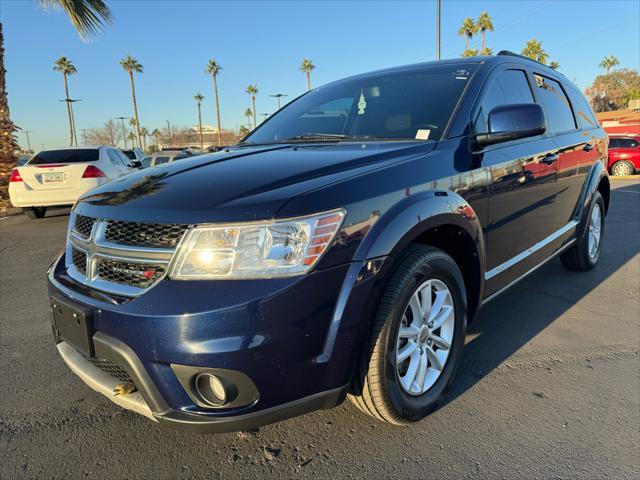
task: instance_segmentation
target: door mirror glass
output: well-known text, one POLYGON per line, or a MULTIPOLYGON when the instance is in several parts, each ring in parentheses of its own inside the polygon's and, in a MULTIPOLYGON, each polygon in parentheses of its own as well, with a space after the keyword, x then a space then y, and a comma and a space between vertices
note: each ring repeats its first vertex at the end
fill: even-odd
POLYGON ((138 169, 142 168, 142 162, 138 160, 133 160, 129 163, 129 167, 138 169))
POLYGON ((546 131, 546 121, 544 112, 539 104, 532 103, 514 104, 497 106, 490 111, 488 118, 488 132, 474 135, 475 144, 481 147, 507 141, 531 137, 542 134, 546 131))

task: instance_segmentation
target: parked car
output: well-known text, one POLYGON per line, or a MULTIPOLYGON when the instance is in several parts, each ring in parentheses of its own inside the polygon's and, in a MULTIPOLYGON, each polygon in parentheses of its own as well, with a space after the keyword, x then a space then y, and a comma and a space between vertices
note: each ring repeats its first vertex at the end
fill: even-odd
POLYGON ((187 152, 180 150, 170 150, 158 152, 150 156, 150 166, 155 167, 164 164, 173 162, 182 159, 187 158, 191 155, 187 152))
POLYGON ((30 157, 28 156, 21 156, 18 158, 17 165, 17 166, 21 166, 27 163, 30 157))
POLYGON ((151 165, 151 156, 146 156, 141 160, 141 164, 140 168, 142 169, 149 168, 151 165))
POLYGON ((324 85, 288 104, 253 131, 240 145, 151 171, 143 171, 94 190, 80 199, 71 215, 66 251, 55 259, 48 273, 56 347, 67 365, 89 385, 118 404, 165 425, 197 431, 228 431, 252 428, 350 400, 365 413, 391 424, 415 423, 434 409, 452 382, 462 354, 466 329, 479 308, 557 255, 569 270, 590 270, 600 261, 610 191, 606 166, 607 138, 579 89, 558 72, 526 58, 504 52, 495 56, 433 62, 375 72, 324 85))
POLYGON ((609 147, 608 168, 611 175, 618 176, 633 175, 636 171, 640 169, 640 135, 628 134, 630 135, 614 135, 610 136, 609 147))
POLYGON ((16 207, 21 207, 30 218, 43 218, 48 207, 70 206, 84 193, 111 180, 136 170, 131 164, 129 159, 118 149, 106 146, 88 147, 84 146, 42 151, 33 156, 25 165, 15 168, 10 176, 9 191, 11 203, 16 207))

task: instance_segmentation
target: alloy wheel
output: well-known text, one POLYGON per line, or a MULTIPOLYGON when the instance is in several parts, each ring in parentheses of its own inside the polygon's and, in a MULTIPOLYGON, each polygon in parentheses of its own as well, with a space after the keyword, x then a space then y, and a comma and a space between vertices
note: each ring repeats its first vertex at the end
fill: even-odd
POLYGON ((598 253, 601 239, 602 215, 600 205, 596 203, 593 208, 590 217, 588 237, 588 254, 591 259, 595 259, 598 253))
POLYGON ((443 281, 436 279, 430 279, 421 284, 413 293, 404 311, 398 334, 398 339, 396 347, 396 367, 400 385, 407 394, 414 395, 422 395, 432 387, 441 375, 448 359, 453 339, 455 322, 455 311, 452 296, 447 286, 443 281))

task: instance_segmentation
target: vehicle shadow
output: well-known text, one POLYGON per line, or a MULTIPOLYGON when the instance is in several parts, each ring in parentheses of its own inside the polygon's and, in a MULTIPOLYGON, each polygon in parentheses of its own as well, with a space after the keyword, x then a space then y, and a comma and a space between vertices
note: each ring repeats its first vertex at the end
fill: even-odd
POLYGON ((623 266, 640 251, 637 233, 640 226, 640 215, 635 207, 638 203, 631 201, 630 195, 640 196, 640 188, 635 184, 612 190, 610 205, 605 226, 605 242, 599 263, 593 270, 586 272, 566 271, 557 258, 532 274, 508 291, 483 307, 468 328, 467 341, 457 376, 445 400, 445 405, 454 401, 532 340, 537 335, 623 266), (607 234, 614 231, 615 235, 607 234))

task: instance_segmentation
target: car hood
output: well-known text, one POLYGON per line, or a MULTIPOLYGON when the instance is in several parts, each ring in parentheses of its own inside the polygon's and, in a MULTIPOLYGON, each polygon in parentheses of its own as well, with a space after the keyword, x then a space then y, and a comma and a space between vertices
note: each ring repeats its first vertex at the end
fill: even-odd
POLYGON ((331 183, 418 155, 424 155, 434 148, 435 142, 387 142, 355 143, 345 142, 331 145, 276 145, 235 148, 213 154, 194 157, 127 175, 91 191, 79 200, 75 210, 80 213, 100 218, 169 223, 193 223, 258 220, 273 218, 286 201, 308 190, 322 187, 331 183))

